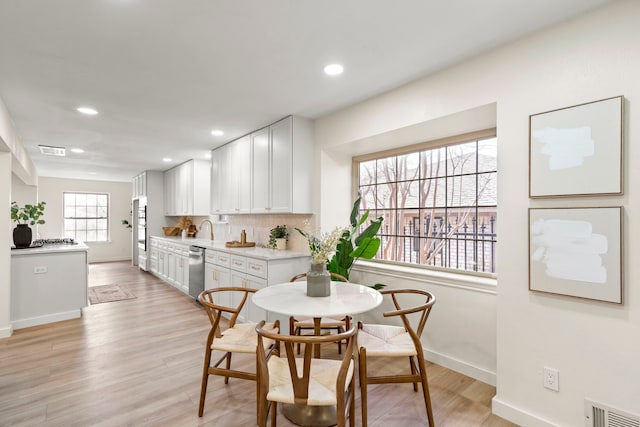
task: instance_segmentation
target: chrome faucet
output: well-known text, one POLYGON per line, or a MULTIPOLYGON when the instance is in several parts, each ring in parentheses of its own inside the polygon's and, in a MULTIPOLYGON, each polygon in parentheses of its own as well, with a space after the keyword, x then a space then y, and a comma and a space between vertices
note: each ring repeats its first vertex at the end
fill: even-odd
POLYGON ((210 220, 206 219, 205 221, 204 219, 200 225, 200 231, 202 231, 202 227, 204 223, 208 223, 209 224, 210 232, 210 240, 214 240, 213 224, 212 223, 210 220))

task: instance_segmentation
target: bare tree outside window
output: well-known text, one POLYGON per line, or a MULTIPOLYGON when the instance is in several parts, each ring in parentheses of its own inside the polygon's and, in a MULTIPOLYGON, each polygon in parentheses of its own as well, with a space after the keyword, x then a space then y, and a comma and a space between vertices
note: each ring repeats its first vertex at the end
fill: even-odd
POLYGON ((360 161, 358 165, 359 178, 358 189, 362 197, 361 210, 370 209, 372 215, 384 217, 383 225, 379 233, 382 243, 377 259, 477 272, 495 273, 496 250, 497 200, 497 142, 495 136, 407 153, 360 161))

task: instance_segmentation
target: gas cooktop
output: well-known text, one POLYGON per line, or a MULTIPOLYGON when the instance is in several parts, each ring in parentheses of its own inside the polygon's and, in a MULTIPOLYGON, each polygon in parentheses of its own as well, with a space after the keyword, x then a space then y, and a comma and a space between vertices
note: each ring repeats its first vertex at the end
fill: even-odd
POLYGON ((76 242, 75 242, 73 238, 57 238, 55 239, 37 239, 33 241, 33 245, 73 245, 78 243, 76 242))

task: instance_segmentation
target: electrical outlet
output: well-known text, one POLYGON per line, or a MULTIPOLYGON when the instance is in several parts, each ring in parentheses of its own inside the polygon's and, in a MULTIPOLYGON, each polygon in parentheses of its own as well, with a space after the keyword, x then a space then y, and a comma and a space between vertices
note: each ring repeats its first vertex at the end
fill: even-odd
POLYGON ((41 266, 43 267, 34 267, 34 274, 40 274, 47 273, 47 267, 45 266, 41 266))
POLYGON ((543 367, 543 385, 544 387, 555 391, 559 391, 559 373, 557 369, 547 367, 543 367))

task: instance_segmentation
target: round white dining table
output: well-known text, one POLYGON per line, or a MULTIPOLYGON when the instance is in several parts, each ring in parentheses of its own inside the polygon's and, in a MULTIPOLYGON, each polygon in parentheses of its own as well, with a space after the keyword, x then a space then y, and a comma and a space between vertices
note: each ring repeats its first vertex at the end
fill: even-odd
MULTIPOLYGON (((383 297, 378 291, 370 287, 350 282, 330 282, 330 295, 326 297, 310 297, 306 295, 306 281, 297 281, 268 286, 257 291, 252 298, 253 304, 268 311, 295 317, 305 316, 314 318, 314 334, 319 336, 321 331, 320 322, 322 317, 337 317, 362 313, 374 309, 382 303, 383 297)), ((317 427, 331 426, 336 424, 336 417, 335 406, 311 406, 292 404, 283 404, 283 414, 292 422, 299 425, 317 427)), ((320 358, 320 346, 316 345, 314 349, 314 357, 320 358)))
POLYGON ((330 295, 326 297, 310 297, 306 295, 306 281, 297 281, 267 286, 257 291, 251 299, 254 304, 266 310, 290 316, 302 316, 318 318, 325 317, 332 317, 350 314, 359 314, 370 310, 382 304, 382 295, 376 290, 367 286, 348 282, 338 282, 332 281, 330 285, 330 295))

